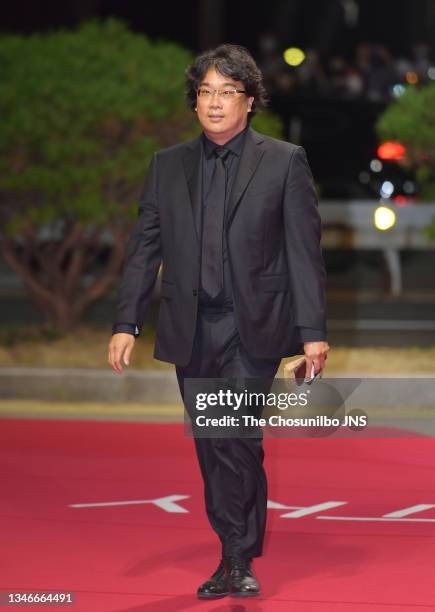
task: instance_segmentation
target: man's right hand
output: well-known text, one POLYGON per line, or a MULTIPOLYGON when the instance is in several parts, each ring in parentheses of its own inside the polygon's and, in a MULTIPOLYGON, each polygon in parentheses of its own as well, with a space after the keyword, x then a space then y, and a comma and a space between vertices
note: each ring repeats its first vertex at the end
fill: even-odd
POLYGON ((123 370, 121 363, 122 360, 127 367, 130 362, 130 358, 135 342, 135 338, 132 334, 124 333, 114 333, 111 338, 108 349, 108 362, 116 373, 122 374, 123 370))

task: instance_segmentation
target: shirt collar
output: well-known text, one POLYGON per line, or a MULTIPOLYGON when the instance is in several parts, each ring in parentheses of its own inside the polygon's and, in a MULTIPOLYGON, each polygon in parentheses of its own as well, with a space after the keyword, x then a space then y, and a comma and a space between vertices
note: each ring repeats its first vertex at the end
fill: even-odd
POLYGON ((207 159, 212 157, 216 148, 220 147, 224 148, 228 150, 237 156, 241 155, 243 148, 244 141, 245 135, 249 126, 247 125, 242 131, 237 134, 223 145, 219 145, 212 141, 206 136, 203 131, 202 135, 204 150, 207 159))

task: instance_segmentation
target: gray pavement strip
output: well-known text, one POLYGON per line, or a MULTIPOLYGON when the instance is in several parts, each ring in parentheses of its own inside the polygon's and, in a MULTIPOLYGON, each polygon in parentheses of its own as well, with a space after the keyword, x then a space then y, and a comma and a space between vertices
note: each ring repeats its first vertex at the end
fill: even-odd
POLYGON ((48 401, 87 401, 117 403, 142 402, 152 404, 159 403, 168 404, 180 402, 180 395, 174 370, 139 370, 129 369, 124 371, 121 376, 108 369, 75 368, 0 368, 0 399, 26 399, 48 401))
MULTIPOLYGON (((0 400, 34 400, 54 402, 100 402, 113 403, 174 404, 180 404, 180 394, 174 369, 160 370, 144 370, 126 369, 122 375, 118 375, 108 369, 74 368, 14 368, 2 367, 0 371, 0 400)), ((406 417, 408 408, 412 408, 411 414, 423 411, 430 415, 435 408, 435 377, 423 376, 402 377, 398 376, 359 376, 333 374, 314 382, 312 386, 329 384, 346 399, 346 408, 360 408, 373 410, 377 406, 379 410, 394 409, 396 415, 406 417)), ((274 382, 274 386, 291 384, 288 380, 277 377, 274 382)))

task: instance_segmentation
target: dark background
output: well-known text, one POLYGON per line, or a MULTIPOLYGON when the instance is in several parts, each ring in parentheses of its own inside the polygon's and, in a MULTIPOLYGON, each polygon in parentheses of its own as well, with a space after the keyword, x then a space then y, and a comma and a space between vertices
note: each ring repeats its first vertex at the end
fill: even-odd
POLYGON ((3 31, 30 32, 55 28, 62 26, 70 27, 76 25, 80 20, 95 16, 100 17, 115 16, 126 20, 132 28, 151 37, 172 39, 194 50, 201 50, 207 44, 225 41, 246 45, 255 54, 258 50, 257 46, 259 33, 270 28, 279 33, 283 41, 302 46, 312 45, 330 52, 351 53, 356 43, 365 40, 385 43, 395 53, 406 54, 414 42, 423 41, 432 43, 435 29, 435 3, 431 0, 359 0, 359 21, 354 28, 345 28, 343 3, 338 0, 270 0, 263 2, 224 0, 190 0, 182 2, 139 2, 132 0, 65 0, 61 2, 50 0, 41 3, 18 0, 3 7, 1 17, 3 31))

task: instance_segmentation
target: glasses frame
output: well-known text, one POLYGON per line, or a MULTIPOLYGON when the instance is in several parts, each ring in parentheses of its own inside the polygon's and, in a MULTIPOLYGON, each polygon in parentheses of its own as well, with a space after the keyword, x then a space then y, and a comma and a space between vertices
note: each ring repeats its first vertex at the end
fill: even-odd
POLYGON ((235 88, 218 89, 208 89, 211 93, 210 95, 202 95, 199 93, 201 89, 207 89, 209 88, 203 87, 199 87, 196 91, 198 98, 209 99, 213 98, 216 93, 220 99, 229 99, 234 98, 236 94, 241 93, 246 94, 246 91, 235 88), (228 95, 223 95, 223 91, 228 91, 235 92, 228 95))

